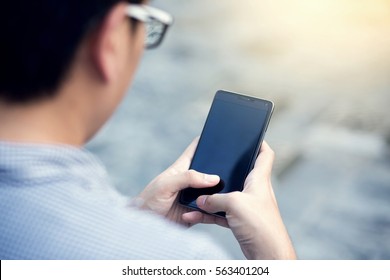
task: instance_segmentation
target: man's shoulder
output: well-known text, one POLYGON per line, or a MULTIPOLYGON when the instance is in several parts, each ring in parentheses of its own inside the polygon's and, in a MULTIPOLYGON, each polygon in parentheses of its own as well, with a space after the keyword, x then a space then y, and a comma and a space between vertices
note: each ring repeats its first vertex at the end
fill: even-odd
MULTIPOLYGON (((66 188, 48 188, 35 189, 32 194, 20 189, 14 190, 14 194, 8 196, 8 202, 1 207, 1 225, 0 242, 2 249, 2 258, 62 259, 202 259, 227 258, 225 252, 207 235, 190 232, 186 229, 151 213, 133 208, 126 207, 122 200, 109 192, 100 196, 92 194, 80 187, 78 192, 73 191, 67 192, 66 188), (22 195, 16 192, 25 192, 22 195)), ((2 200, 7 198, 3 196, 2 200)))
POLYGON ((140 246, 133 246, 133 249, 137 248, 139 252, 136 258, 155 259, 224 259, 229 257, 226 253, 212 237, 204 233, 198 232, 192 230, 176 224, 152 213, 133 209, 130 215, 133 217, 129 221, 138 225, 137 229, 135 230, 133 238, 138 239, 140 246))
POLYGON ((6 145, 0 145, 1 150, 5 156, 0 161, 0 205, 0 258, 39 259, 181 259, 226 258, 225 254, 209 236, 191 232, 156 215, 126 206, 126 199, 110 186, 104 167, 88 153, 78 149, 41 146, 6 145))

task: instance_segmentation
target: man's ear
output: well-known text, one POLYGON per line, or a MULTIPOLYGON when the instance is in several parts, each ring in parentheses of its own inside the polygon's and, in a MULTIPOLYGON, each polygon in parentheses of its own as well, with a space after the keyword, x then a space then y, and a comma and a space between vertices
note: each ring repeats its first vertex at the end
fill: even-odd
POLYGON ((121 30, 125 20, 127 20, 126 11, 127 4, 121 3, 112 7, 106 15, 98 28, 95 32, 91 47, 92 53, 92 61, 98 73, 104 82, 111 82, 118 76, 120 69, 121 62, 120 64, 121 57, 120 46, 123 42, 122 38, 121 30))

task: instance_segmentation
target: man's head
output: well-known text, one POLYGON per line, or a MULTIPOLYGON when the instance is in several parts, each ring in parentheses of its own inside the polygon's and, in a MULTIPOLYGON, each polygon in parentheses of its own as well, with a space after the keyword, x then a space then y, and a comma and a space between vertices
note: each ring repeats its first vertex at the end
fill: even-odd
POLYGON ((2 37, 0 48, 0 104, 5 108, 13 106, 20 108, 37 107, 43 113, 44 108, 57 107, 57 116, 65 115, 69 108, 68 119, 73 115, 78 117, 80 122, 84 122, 87 128, 85 139, 90 138, 104 123, 113 112, 122 98, 133 76, 145 43, 145 25, 141 23, 146 18, 139 6, 133 6, 134 12, 128 4, 142 4, 145 0, 132 0, 128 1, 114 0, 3 0, 0 6, 0 33, 2 37), (129 15, 129 9, 134 13, 129 15))
MULTIPOLYGON (((110 11, 121 0, 59 0, 37 0, 33 1, 23 0, 4 0, 0 6, 0 27, 2 38, 0 46, 0 98, 10 102, 27 102, 54 95, 56 90, 60 85, 66 74, 84 37, 99 29, 102 22, 110 11)), ((131 0, 130 3, 139 3, 143 0, 131 0)))

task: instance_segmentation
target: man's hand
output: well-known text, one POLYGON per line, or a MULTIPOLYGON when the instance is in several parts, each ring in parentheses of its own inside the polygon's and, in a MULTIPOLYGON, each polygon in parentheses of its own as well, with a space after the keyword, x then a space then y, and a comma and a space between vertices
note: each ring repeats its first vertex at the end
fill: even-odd
POLYGON ((208 196, 200 196, 197 200, 198 207, 207 212, 213 213, 222 211, 226 213, 226 220, 213 216, 198 212, 190 212, 183 215, 183 220, 191 224, 202 223, 216 223, 230 228, 238 241, 245 256, 249 259, 296 259, 295 252, 281 217, 271 182, 271 174, 274 157, 272 150, 265 141, 262 145, 260 153, 253 169, 247 178, 242 192, 234 192, 226 194, 216 194, 208 196))
POLYGON ((178 193, 183 189, 188 187, 199 188, 204 188, 216 186, 220 179, 217 175, 213 175, 200 173, 194 170, 188 170, 194 153, 199 140, 197 137, 188 147, 175 163, 153 180, 142 192, 137 199, 141 200, 141 207, 144 209, 151 210, 156 213, 166 217, 171 220, 181 224, 189 226, 192 222, 187 222, 182 219, 182 215, 190 210, 178 203, 178 193))
POLYGON ((226 212, 226 219, 221 217, 207 214, 197 211, 190 211, 176 202, 179 191, 188 187, 203 188, 215 186, 220 180, 218 176, 204 174, 188 169, 198 142, 197 137, 175 163, 151 182, 139 196, 143 203, 142 207, 153 211, 175 222, 186 225, 201 223, 216 224, 230 228, 238 241, 245 256, 249 259, 292 259, 296 258, 295 252, 281 217, 271 183, 271 174, 274 157, 272 149, 264 142, 254 168, 246 179, 243 191, 224 194, 217 194, 200 196, 197 200, 198 207, 209 213, 226 212))

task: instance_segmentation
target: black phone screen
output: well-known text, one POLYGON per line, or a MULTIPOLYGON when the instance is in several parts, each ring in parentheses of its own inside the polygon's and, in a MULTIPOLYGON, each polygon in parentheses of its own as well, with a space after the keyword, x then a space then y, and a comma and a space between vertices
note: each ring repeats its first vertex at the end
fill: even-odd
POLYGON ((188 188, 182 191, 180 197, 180 202, 183 204, 193 208, 197 208, 195 201, 199 196, 204 194, 225 193, 242 190, 246 178, 252 168, 257 155, 266 129, 273 110, 273 103, 269 101, 224 91, 218 91, 215 96, 200 138, 199 143, 195 152, 190 168, 203 173, 216 174, 220 176, 221 180, 219 184, 213 188, 201 189, 188 188))

